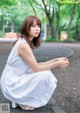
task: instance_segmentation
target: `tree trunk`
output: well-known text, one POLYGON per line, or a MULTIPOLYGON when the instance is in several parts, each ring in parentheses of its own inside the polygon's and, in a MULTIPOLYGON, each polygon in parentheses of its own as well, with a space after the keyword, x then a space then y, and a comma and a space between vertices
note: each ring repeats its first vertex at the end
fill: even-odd
POLYGON ((50 30, 51 38, 57 38, 55 37, 54 26, 52 22, 50 22, 50 23, 50 30))
MULTIPOLYGON (((70 21, 68 27, 68 38, 71 38, 70 34, 71 30, 71 27, 72 23, 76 10, 76 4, 74 4, 73 10, 70 21)), ((75 0, 75 1, 76 1, 77 0, 75 0)))
POLYGON ((46 18, 46 14, 44 12, 44 41, 47 37, 47 24, 45 18, 46 18))
POLYGON ((36 11, 32 4, 31 0, 29 0, 30 6, 31 6, 33 11, 34 11, 35 17, 36 15, 36 11))
POLYGON ((4 16, 2 16, 2 26, 3 36, 5 33, 5 25, 4 16))
POLYGON ((57 22, 56 33, 55 34, 56 38, 59 38, 60 36, 60 31, 59 27, 60 21, 59 23, 60 19, 59 15, 60 13, 60 4, 58 2, 58 10, 56 10, 56 18, 57 22))
POLYGON ((52 20, 49 20, 49 24, 47 30, 48 34, 46 35, 51 38, 55 38, 55 34, 53 22, 52 20))
POLYGON ((47 19, 48 17, 49 25, 48 30, 49 34, 48 32, 49 36, 49 37, 54 38, 55 38, 55 34, 54 25, 54 11, 53 9, 53 13, 51 17, 49 13, 46 13, 47 19))
POLYGON ((11 32, 14 32, 14 21, 12 21, 11 28, 11 32))
POLYGON ((80 13, 79 15, 76 22, 76 38, 75 38, 77 41, 80 40, 80 38, 79 27, 78 23, 80 18, 80 13))

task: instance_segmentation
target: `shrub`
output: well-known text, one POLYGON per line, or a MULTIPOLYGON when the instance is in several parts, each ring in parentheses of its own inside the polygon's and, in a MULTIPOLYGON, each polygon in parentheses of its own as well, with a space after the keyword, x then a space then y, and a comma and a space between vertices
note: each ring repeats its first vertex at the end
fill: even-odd
POLYGON ((75 42, 75 39, 71 38, 67 38, 69 39, 62 41, 65 42, 71 43, 75 42))
POLYGON ((3 37, 3 33, 1 29, 0 32, 0 37, 3 37))
POLYGON ((57 38, 48 38, 44 41, 47 42, 61 42, 61 40, 57 38))

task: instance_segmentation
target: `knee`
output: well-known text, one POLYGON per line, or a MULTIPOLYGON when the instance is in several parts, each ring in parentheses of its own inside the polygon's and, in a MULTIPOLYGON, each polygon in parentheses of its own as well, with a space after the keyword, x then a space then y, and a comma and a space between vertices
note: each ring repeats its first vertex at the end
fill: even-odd
POLYGON ((47 71, 43 71, 40 75, 41 80, 45 81, 48 80, 49 80, 49 72, 47 71))

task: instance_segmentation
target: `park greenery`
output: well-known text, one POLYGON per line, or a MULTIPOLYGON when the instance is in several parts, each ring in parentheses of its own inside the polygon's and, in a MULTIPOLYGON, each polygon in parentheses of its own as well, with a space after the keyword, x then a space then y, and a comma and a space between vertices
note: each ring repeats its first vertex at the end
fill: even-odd
POLYGON ((14 32, 18 33, 19 31, 20 26, 25 18, 30 15, 34 15, 38 16, 41 20, 42 24, 42 30, 41 28, 42 34, 45 34, 45 32, 47 37, 46 41, 55 41, 59 42, 60 40, 61 32, 64 31, 68 34, 68 39, 66 40, 72 42, 76 41, 80 41, 80 0, 70 0, 70 3, 69 0, 0 0, 0 37, 4 36, 6 32, 14 32))

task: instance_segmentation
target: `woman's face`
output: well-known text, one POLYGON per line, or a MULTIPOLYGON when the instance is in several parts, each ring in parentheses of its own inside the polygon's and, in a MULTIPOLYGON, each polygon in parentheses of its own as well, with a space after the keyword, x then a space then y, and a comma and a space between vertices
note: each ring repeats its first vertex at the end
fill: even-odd
POLYGON ((38 37, 40 33, 40 26, 38 25, 37 24, 35 20, 33 24, 30 28, 30 30, 29 34, 30 38, 38 37))

